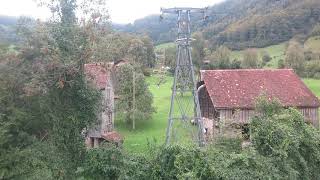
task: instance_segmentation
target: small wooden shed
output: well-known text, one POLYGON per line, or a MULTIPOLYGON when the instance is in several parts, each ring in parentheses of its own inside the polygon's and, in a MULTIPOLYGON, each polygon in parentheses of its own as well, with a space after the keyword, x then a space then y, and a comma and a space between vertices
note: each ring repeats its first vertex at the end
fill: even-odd
MULTIPOLYGON (((98 147, 101 142, 110 140, 109 136, 110 136, 111 132, 113 137, 115 133, 120 137, 118 133, 114 132, 114 90, 112 78, 112 70, 113 64, 107 63, 109 64, 99 63, 94 63, 90 64, 85 64, 84 68, 87 81, 88 79, 88 85, 92 84, 91 85, 101 91, 102 98, 101 96, 100 106, 97 119, 93 125, 86 131, 86 143, 88 147, 98 147)), ((114 142, 117 143, 119 142, 114 142)))
POLYGON ((290 69, 281 69, 277 70, 263 69, 242 69, 240 70, 205 70, 201 71, 201 79, 198 85, 198 89, 200 105, 202 115, 206 121, 211 120, 215 122, 203 124, 214 124, 214 127, 205 127, 211 131, 218 127, 220 123, 238 125, 245 125, 250 122, 250 118, 254 116, 255 112, 254 108, 256 98, 263 94, 267 96, 270 99, 278 99, 284 107, 294 107, 301 111, 306 121, 319 128, 319 108, 320 104, 319 99, 315 96, 295 73, 290 69))

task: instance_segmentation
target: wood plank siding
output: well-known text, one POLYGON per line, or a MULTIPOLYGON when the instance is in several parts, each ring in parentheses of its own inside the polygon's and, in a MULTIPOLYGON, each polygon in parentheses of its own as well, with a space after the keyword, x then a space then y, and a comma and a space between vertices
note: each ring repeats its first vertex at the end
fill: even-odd
MULTIPOLYGON (((202 117, 213 120, 213 119, 218 122, 226 124, 234 123, 241 124, 241 125, 250 123, 250 119, 255 115, 255 111, 252 109, 229 109, 231 108, 219 109, 215 108, 207 91, 205 87, 199 91, 199 100, 201 112, 202 117)), ((318 128, 319 128, 319 108, 306 107, 304 108, 298 108, 298 109, 304 117, 306 122, 307 122, 318 128)))
POLYGON ((299 108, 299 110, 305 118, 305 121, 310 123, 316 127, 319 128, 319 113, 318 108, 299 108))
POLYGON ((206 89, 207 88, 204 88, 199 91, 199 99, 201 114, 201 116, 210 119, 214 119, 216 115, 217 118, 216 112, 215 114, 215 109, 212 102, 206 89))

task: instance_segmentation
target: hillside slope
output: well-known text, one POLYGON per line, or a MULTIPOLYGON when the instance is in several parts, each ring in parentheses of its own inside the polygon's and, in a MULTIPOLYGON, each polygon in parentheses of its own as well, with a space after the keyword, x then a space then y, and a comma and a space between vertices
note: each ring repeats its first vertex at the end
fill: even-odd
MULTIPOLYGON (((194 21, 193 31, 201 31, 209 46, 213 47, 221 45, 225 45, 232 49, 243 49, 247 47, 262 47, 286 41, 299 34, 307 37, 313 28, 320 20, 320 0, 228 0, 208 8, 209 19, 207 23, 201 23, 201 16, 193 16, 193 23, 194 21)), ((165 21, 160 22, 158 14, 138 20, 134 24, 117 28, 120 30, 136 33, 146 33, 158 44, 165 42, 173 41, 175 37, 175 30, 176 20, 173 16, 165 17, 165 21)))
POLYGON ((6 16, 0 15, 0 44, 7 43, 9 44, 13 42, 16 42, 17 40, 15 29, 14 25, 15 26, 18 20, 18 18, 16 17, 6 16))

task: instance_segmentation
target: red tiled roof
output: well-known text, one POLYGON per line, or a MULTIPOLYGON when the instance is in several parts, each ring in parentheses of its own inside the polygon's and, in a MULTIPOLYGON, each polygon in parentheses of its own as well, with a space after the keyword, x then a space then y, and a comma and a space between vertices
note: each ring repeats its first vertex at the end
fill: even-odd
POLYGON ((115 131, 111 131, 113 132, 107 132, 109 133, 102 134, 102 137, 106 140, 110 142, 121 142, 123 141, 123 137, 117 132, 115 131))
POLYGON ((228 108, 253 108, 257 97, 264 93, 270 98, 278 98, 282 104, 287 107, 319 107, 320 105, 319 99, 313 94, 293 71, 289 69, 274 70, 258 69, 245 69, 243 70, 207 70, 201 71, 201 80, 205 82, 206 87, 214 106, 219 109, 228 108))
POLYGON ((106 69, 102 66, 98 64, 85 64, 84 66, 85 74, 87 75, 88 79, 92 80, 95 84, 100 90, 105 89, 106 85, 107 85, 108 77, 108 73, 106 69))

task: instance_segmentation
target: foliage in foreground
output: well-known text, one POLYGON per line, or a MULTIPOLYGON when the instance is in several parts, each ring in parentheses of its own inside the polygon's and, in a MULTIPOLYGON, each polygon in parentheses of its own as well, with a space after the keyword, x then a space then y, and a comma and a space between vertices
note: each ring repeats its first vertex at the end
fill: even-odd
POLYGON ((139 155, 127 154, 123 151, 112 146, 106 145, 99 149, 94 149, 87 151, 88 159, 79 175, 87 178, 94 177, 94 179, 320 179, 320 131, 305 123, 301 114, 296 109, 282 109, 277 101, 269 102, 262 97, 259 101, 257 108, 260 112, 258 116, 254 118, 251 126, 252 146, 243 149, 237 139, 219 139, 212 145, 205 148, 189 147, 182 146, 156 147, 151 146, 150 150, 147 154, 139 155))

